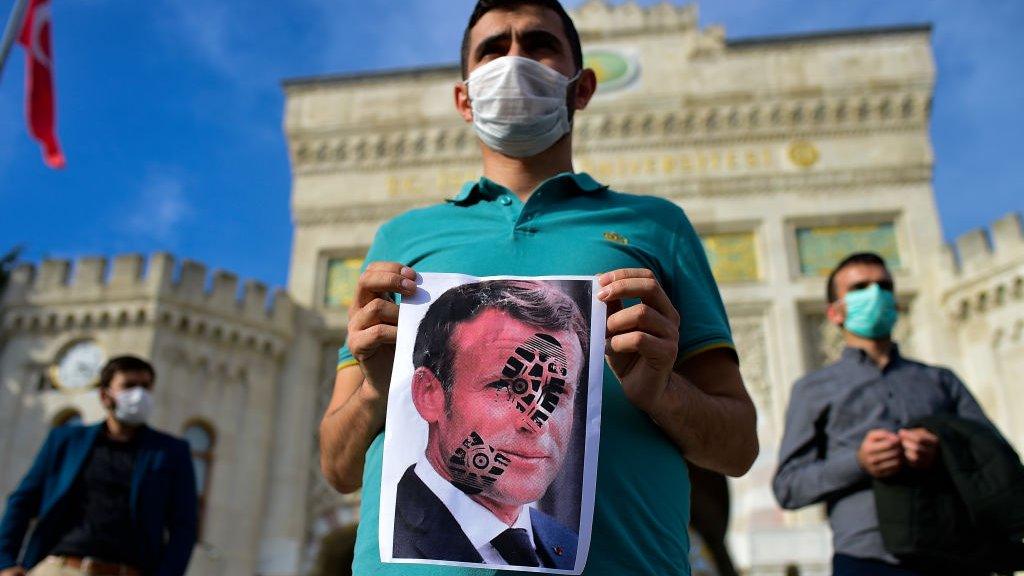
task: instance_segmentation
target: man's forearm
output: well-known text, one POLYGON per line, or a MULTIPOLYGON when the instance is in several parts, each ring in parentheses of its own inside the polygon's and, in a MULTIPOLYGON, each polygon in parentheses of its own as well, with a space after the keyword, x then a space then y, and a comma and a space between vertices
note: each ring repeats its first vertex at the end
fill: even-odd
POLYGON ((363 467, 367 448, 384 424, 386 411, 386 399, 363 379, 359 374, 360 381, 351 395, 339 406, 329 410, 322 420, 320 428, 321 466, 323 472, 330 484, 343 493, 353 492, 361 487, 363 467))
POLYGON ((756 434, 756 412, 749 398, 707 394, 680 374, 673 373, 666 389, 651 416, 658 425, 672 440, 688 460, 699 466, 731 476, 741 476, 749 469, 758 453, 758 442, 756 434))

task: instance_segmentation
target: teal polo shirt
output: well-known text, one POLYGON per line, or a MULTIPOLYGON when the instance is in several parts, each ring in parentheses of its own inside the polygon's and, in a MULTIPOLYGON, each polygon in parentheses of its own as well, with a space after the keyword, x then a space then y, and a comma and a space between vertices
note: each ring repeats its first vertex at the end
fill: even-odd
MULTIPOLYGON (((407 212, 381 226, 365 261, 398 261, 420 272, 442 272, 486 276, 594 275, 622 268, 650 268, 681 315, 679 357, 684 358, 716 347, 733 347, 727 316, 700 241, 682 209, 663 198, 617 193, 585 174, 562 173, 543 182, 524 204, 513 192, 486 178, 466 184, 458 195, 445 203, 407 212)), ((686 465, 678 449, 650 418, 627 400, 616 377, 606 365, 604 371, 602 417, 593 532, 585 575, 688 575, 688 532, 690 487, 686 465)), ((358 528, 353 569, 354 575, 479 576, 506 572, 430 565, 382 564, 379 557, 378 524, 383 446, 383 431, 369 446, 365 459, 360 524, 358 528)), ((346 345, 339 352, 339 369, 355 363, 346 345)))

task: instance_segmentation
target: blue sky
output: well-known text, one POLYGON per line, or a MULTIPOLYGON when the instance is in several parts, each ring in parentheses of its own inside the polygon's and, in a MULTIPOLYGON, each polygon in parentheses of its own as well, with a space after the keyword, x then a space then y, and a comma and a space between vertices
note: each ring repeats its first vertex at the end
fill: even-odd
MULTIPOLYGON (((59 132, 69 164, 64 171, 51 171, 43 166, 37 145, 27 136, 23 114, 23 52, 16 48, 0 81, 0 251, 24 243, 28 259, 164 250, 274 285, 286 284, 291 237, 289 206, 290 172, 282 130, 283 93, 279 81, 293 77, 454 62, 472 0, 292 0, 287 3, 238 0, 56 0, 53 5, 57 75, 59 132)), ((700 25, 722 24, 731 38, 910 23, 933 22, 938 75, 932 129, 936 155, 935 191, 946 239, 1024 208, 1024 186, 1020 184, 1024 93, 1024 67, 1012 55, 1024 54, 1024 2, 1013 0, 719 0, 700 3, 700 25)), ((0 11, 7 15, 13 0, 0 0, 0 11)))

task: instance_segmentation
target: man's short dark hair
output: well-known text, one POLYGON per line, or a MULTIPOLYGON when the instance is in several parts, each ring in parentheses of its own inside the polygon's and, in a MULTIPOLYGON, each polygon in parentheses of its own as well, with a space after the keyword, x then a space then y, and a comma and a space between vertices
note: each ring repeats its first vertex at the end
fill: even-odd
POLYGON ((533 5, 549 9, 555 12, 561 19, 565 35, 569 43, 577 70, 582 69, 583 65, 582 49, 579 34, 571 18, 558 0, 478 0, 465 29, 461 46, 461 69, 463 80, 469 76, 469 58, 471 30, 484 14, 492 10, 512 10, 524 5, 533 5))
POLYGON ((835 278, 840 271, 848 266, 857 264, 874 265, 880 266, 887 269, 886 261, 880 255, 870 252, 861 252, 852 254, 843 259, 832 271, 828 277, 827 286, 827 300, 829 304, 834 303, 838 298, 837 290, 835 284, 835 278))
POLYGON ((116 373, 121 372, 147 372, 154 381, 156 377, 154 367, 148 362, 138 357, 129 355, 122 355, 114 358, 108 361, 101 370, 99 380, 99 387, 105 389, 109 387, 116 373))
MULTIPOLYGON (((419 326, 413 354, 414 368, 427 367, 442 384, 446 400, 450 399, 454 378, 453 370, 455 355, 451 338, 458 325, 471 320, 486 310, 501 311, 529 326, 552 331, 569 331, 577 335, 585 359, 587 355, 589 339, 589 327, 576 303, 562 291, 541 282, 514 280, 493 280, 462 285, 445 291, 428 309, 419 326)), ((585 375, 580 370, 579 381, 583 381, 585 375)))

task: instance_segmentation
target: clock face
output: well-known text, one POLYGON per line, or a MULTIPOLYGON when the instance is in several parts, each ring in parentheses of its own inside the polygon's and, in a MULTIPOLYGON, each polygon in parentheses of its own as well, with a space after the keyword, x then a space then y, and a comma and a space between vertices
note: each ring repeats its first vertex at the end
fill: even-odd
POLYGON ((75 344, 66 350, 55 368, 55 385, 64 390, 84 390, 90 388, 98 379, 100 371, 105 361, 105 355, 103 351, 94 341, 84 341, 75 344))

